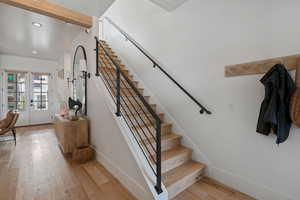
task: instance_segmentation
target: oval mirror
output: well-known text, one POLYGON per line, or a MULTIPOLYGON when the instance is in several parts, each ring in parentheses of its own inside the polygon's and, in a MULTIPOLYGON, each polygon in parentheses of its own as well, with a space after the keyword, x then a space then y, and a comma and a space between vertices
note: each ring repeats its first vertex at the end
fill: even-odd
POLYGON ((79 100, 82 104, 82 108, 79 112, 83 115, 87 115, 87 107, 86 103, 87 103, 86 97, 87 93, 87 82, 86 78, 87 68, 87 59, 85 50, 83 46, 79 45, 76 49, 73 60, 73 98, 75 101, 79 100))

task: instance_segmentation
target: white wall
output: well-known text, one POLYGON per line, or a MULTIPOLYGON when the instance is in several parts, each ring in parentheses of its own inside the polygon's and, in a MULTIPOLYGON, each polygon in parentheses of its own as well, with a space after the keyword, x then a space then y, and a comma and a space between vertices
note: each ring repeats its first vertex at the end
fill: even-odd
POLYGON ((299 199, 300 193, 299 187, 300 183, 300 161, 299 157, 300 147, 300 137, 299 130, 293 127, 287 141, 278 147, 275 143, 275 137, 271 135, 267 137, 256 133, 256 127, 260 106, 264 96, 264 87, 258 82, 263 75, 257 75, 229 78, 224 78, 224 65, 293 54, 300 52, 300 28, 297 24, 300 14, 298 10, 300 2, 291 0, 285 1, 244 1, 240 0, 228 1, 190 0, 174 11, 168 12, 146 0, 117 0, 104 16, 108 16, 158 59, 167 71, 171 74, 201 102, 213 112, 211 116, 199 114, 199 108, 184 95, 180 90, 148 62, 106 22, 104 26, 104 30, 106 38, 113 48, 134 71, 171 115, 185 131, 180 134, 185 134, 193 140, 209 161, 210 176, 233 187, 260 199, 272 200, 299 199))
MULTIPOLYGON (((87 96, 88 100, 87 104, 88 108, 88 117, 90 121, 90 141, 96 151, 98 160, 102 162, 109 171, 121 181, 123 185, 129 189, 136 196, 138 192, 142 196, 142 199, 148 200, 153 199, 151 194, 134 158, 115 120, 113 115, 109 109, 105 100, 106 96, 97 89, 96 83, 100 81, 99 77, 95 77, 96 61, 96 55, 94 50, 96 46, 94 36, 98 36, 98 19, 94 17, 94 26, 91 32, 87 34, 83 31, 75 38, 69 50, 68 49, 64 52, 69 52, 73 55, 78 45, 83 45, 85 48, 87 56, 87 60, 88 70, 91 74, 91 79, 88 80, 88 94, 87 96)), ((71 66, 65 65, 65 68, 70 69, 71 66)))
MULTIPOLYGON (((3 84, 3 79, 2 75, 3 76, 1 72, 2 72, 1 68, 1 64, 0 66, 0 117, 2 120, 3 114, 3 92, 1 88, 3 84)), ((0 57, 0 64, 1 62, 1 55, 0 57)))
POLYGON ((63 67, 59 66, 58 62, 47 60, 38 59, 26 57, 22 57, 10 55, 1 54, 0 57, 1 57, 0 64, 1 68, 13 70, 29 71, 38 72, 44 72, 53 73, 58 69, 62 68, 63 67))
MULTIPOLYGON (((16 56, 12 55, 0 54, 0 71, 3 70, 15 70, 33 72, 40 72, 51 73, 53 77, 53 102, 52 111, 51 111, 53 115, 59 111, 59 102, 57 84, 57 71, 63 69, 63 66, 58 64, 58 62, 33 58, 16 56)), ((1 112, 0 116, 2 116, 1 112)))

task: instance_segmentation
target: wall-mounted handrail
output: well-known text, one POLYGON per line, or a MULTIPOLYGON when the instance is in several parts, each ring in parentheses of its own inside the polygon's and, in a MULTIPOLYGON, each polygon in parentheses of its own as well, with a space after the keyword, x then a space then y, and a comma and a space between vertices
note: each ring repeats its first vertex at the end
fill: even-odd
POLYGON ((128 34, 124 31, 108 17, 106 17, 102 18, 106 20, 115 27, 125 38, 129 41, 146 57, 153 63, 153 67, 155 68, 156 67, 164 74, 177 86, 195 103, 201 108, 200 113, 202 114, 204 113, 211 114, 211 111, 210 111, 204 106, 194 97, 182 86, 167 72, 163 69, 157 60, 146 50, 137 42, 128 34))

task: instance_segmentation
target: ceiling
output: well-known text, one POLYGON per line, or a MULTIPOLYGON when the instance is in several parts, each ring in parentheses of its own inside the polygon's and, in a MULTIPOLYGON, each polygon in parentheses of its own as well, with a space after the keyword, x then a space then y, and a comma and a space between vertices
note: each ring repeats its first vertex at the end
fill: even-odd
POLYGON ((85 14, 92 16, 97 16, 99 17, 103 15, 104 13, 110 6, 115 0, 47 0, 50 2, 55 3, 64 7, 67 8, 78 11, 85 14))
POLYGON ((172 11, 179 7, 187 1, 188 0, 149 0, 156 4, 165 9, 169 11, 172 11))
POLYGON ((31 57, 42 59, 53 60, 57 61, 63 54, 65 45, 70 43, 83 28, 79 26, 65 23, 65 22, 17 8, 1 3, 0 4, 0 54, 8 54, 20 56, 31 57), (32 22, 37 22, 42 24, 42 28, 38 28, 32 25, 32 22), (37 51, 36 56, 31 52, 37 51))
MULTIPOLYGON (((59 61, 64 52, 64 47, 70 43, 83 28, 79 26, 65 23, 65 22, 48 17, 1 3, 0 4, 0 54, 6 54, 43 59, 59 61), (31 22, 38 22, 42 24, 41 28, 34 27, 31 22), (32 54, 33 50, 37 52, 37 54, 32 54)), ((89 0, 84 4, 82 0, 47 0, 51 2, 58 4, 67 8, 72 9, 91 16, 101 16, 106 10, 115 0, 89 0)), ((169 10, 175 9, 187 0, 150 0, 169 10)))

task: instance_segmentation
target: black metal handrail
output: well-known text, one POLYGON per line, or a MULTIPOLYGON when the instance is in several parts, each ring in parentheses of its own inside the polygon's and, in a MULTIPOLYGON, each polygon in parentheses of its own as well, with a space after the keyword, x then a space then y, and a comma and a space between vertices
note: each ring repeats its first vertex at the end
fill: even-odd
POLYGON ((195 103, 201 108, 200 113, 202 114, 204 113, 211 114, 211 111, 210 111, 204 106, 194 97, 182 86, 167 72, 162 68, 158 61, 151 56, 149 52, 148 52, 137 42, 128 34, 124 31, 108 17, 104 17, 103 19, 105 19, 111 24, 129 41, 146 57, 153 63, 153 67, 155 68, 156 67, 164 74, 177 86, 195 103))
POLYGON ((149 104, 120 66, 111 56, 100 42, 96 36, 96 60, 97 64, 96 75, 101 77, 114 101, 116 104, 116 115, 119 117, 123 117, 147 160, 156 177, 156 183, 155 187, 158 194, 162 193, 162 182, 161 159, 161 129, 162 121, 158 115, 149 104), (102 53, 106 56, 113 65, 106 67, 103 61, 99 67, 99 57, 102 53), (142 112, 141 115, 135 105, 136 103, 142 112), (129 93, 129 96, 122 92, 123 89, 129 93), (99 73, 99 69, 108 70, 103 72, 99 73), (155 141, 156 147, 153 146, 151 141, 155 141), (147 126, 150 124, 153 128, 152 130, 147 126), (148 112, 152 118, 148 118, 148 112), (151 133, 154 128, 155 134, 151 133), (146 119, 143 119, 143 113, 146 119), (152 152, 156 153, 154 157, 152 152), (151 148, 149 149, 147 142, 151 148), (155 165, 155 168, 152 166, 155 165))

